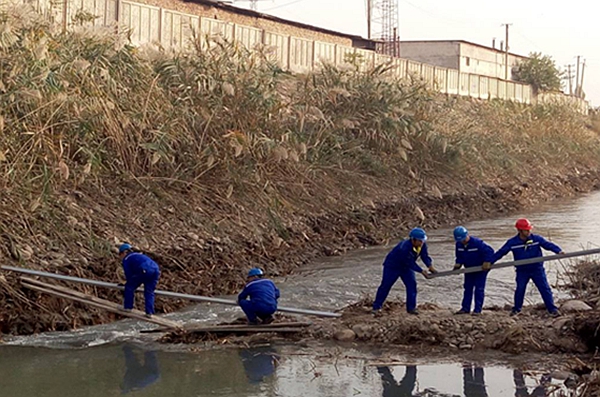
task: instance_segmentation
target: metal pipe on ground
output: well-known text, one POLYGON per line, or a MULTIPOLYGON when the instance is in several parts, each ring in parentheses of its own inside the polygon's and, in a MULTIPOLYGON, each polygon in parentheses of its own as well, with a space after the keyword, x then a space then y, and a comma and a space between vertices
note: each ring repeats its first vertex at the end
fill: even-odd
MULTIPOLYGON (((600 248, 580 251, 570 253, 539 257, 522 260, 497 263, 492 265, 491 270, 515 266, 521 266, 536 263, 572 258, 596 254, 600 254, 600 248)), ((430 275, 430 278, 435 278, 455 275, 478 272, 483 271, 482 267, 471 267, 467 268, 464 268, 457 270, 446 271, 440 272, 430 275)))
MULTIPOLYGON (((123 290, 125 288, 114 283, 93 280, 70 276, 51 273, 23 268, 8 266, 1 266, 0 269, 8 271, 65 281, 78 283, 113 289, 123 290)), ((238 305, 236 301, 218 298, 205 297, 203 296, 178 293, 160 290, 156 290, 155 293, 157 295, 171 298, 182 299, 199 302, 205 302, 222 304, 236 306, 238 305)), ((327 317, 334 318, 341 317, 340 313, 321 311, 283 307, 278 307, 278 311, 295 314, 312 315, 320 317, 327 317)))

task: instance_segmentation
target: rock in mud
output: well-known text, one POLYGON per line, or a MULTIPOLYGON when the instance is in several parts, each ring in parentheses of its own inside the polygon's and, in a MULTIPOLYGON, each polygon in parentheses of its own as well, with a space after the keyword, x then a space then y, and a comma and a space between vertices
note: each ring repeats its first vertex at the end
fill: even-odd
POLYGON ((345 341, 352 341, 356 338, 356 334, 353 330, 347 329, 343 329, 345 330, 341 330, 334 333, 334 339, 340 341, 344 342, 345 341))
POLYGON ((360 339, 364 339, 366 338, 373 333, 373 331, 372 327, 366 324, 357 324, 352 327, 352 331, 355 333, 356 337, 360 339))
POLYGON ((568 372, 564 371, 555 371, 550 374, 550 376, 551 378, 557 380, 566 380, 572 375, 568 372))
POLYGON ((568 318, 561 318, 552 323, 552 327, 556 330, 560 330, 565 326, 572 320, 568 318))
POLYGON ((584 302, 579 300, 571 300, 566 302, 561 306, 560 310, 565 313, 569 313, 578 312, 588 311, 592 310, 592 308, 584 302))

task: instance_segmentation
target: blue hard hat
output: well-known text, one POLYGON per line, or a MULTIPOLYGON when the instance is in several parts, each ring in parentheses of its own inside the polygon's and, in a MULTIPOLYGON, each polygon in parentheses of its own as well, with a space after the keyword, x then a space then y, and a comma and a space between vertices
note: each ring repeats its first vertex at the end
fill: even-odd
POLYGON ((410 231, 409 236, 409 238, 419 240, 424 242, 427 240, 427 236, 425 232, 422 228, 414 228, 410 231))
POLYGON ((264 274, 264 272, 259 268, 252 268, 248 273, 248 277, 259 276, 263 276, 264 274))
POLYGON ((125 243, 119 246, 119 254, 123 253, 124 252, 132 249, 132 246, 130 244, 126 243, 125 243))
POLYGON ((456 242, 460 242, 464 240, 468 235, 468 231, 465 227, 461 226, 457 226, 454 230, 453 232, 454 238, 456 242))

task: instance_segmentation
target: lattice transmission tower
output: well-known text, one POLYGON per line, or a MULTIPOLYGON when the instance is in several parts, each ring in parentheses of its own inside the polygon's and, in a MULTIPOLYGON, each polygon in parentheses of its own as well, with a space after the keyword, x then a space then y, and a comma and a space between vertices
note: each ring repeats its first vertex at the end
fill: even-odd
POLYGON ((377 45, 377 52, 388 55, 395 56, 400 56, 398 0, 367 0, 368 39, 380 41, 380 44, 377 45))

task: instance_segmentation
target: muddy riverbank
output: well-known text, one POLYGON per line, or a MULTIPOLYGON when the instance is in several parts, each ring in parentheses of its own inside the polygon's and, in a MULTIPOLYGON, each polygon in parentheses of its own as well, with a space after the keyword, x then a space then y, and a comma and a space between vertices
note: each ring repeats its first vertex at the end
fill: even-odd
MULTIPOLYGON (((201 237, 185 230, 195 230, 194 219, 179 218, 166 229, 151 227, 152 235, 140 236, 141 248, 148 245, 148 237, 158 244, 160 239, 171 248, 165 253, 150 253, 162 266, 161 288, 178 292, 207 295, 235 293, 242 286, 244 269, 250 266, 263 266, 271 276, 292 275, 302 265, 318 257, 339 255, 352 249, 388 243, 392 238, 400 238, 416 223, 430 229, 529 208, 539 203, 559 197, 570 197, 599 188, 598 171, 591 170, 587 172, 559 177, 543 182, 537 179, 501 187, 482 186, 475 191, 445 194, 440 197, 420 194, 400 200, 337 210, 313 217, 299 217, 286 228, 287 237, 285 241, 281 239, 254 241, 235 233, 239 238, 201 237)), ((10 334, 28 334, 52 330, 64 330, 116 320, 116 316, 32 292, 20 287, 16 275, 5 273, 0 278, 0 300, 5 303, 0 310, 0 332, 10 334)), ((62 253, 51 240, 42 235, 31 241, 10 238, 5 234, 6 263, 108 281, 119 281, 119 266, 115 257, 95 258, 87 248, 81 246, 76 253, 62 253)), ((108 209, 118 205, 118 200, 113 197, 111 202, 93 203, 90 195, 78 190, 63 197, 69 208, 81 213, 93 213, 107 224, 120 223, 108 209), (94 208, 98 211, 87 210, 83 208, 94 208)), ((171 300, 158 300, 157 309, 159 313, 171 312, 185 306, 187 302, 171 300)), ((100 296, 117 301, 122 299, 117 292, 97 290, 100 296)), ((76 286, 79 290, 91 292, 90 287, 76 286)))

